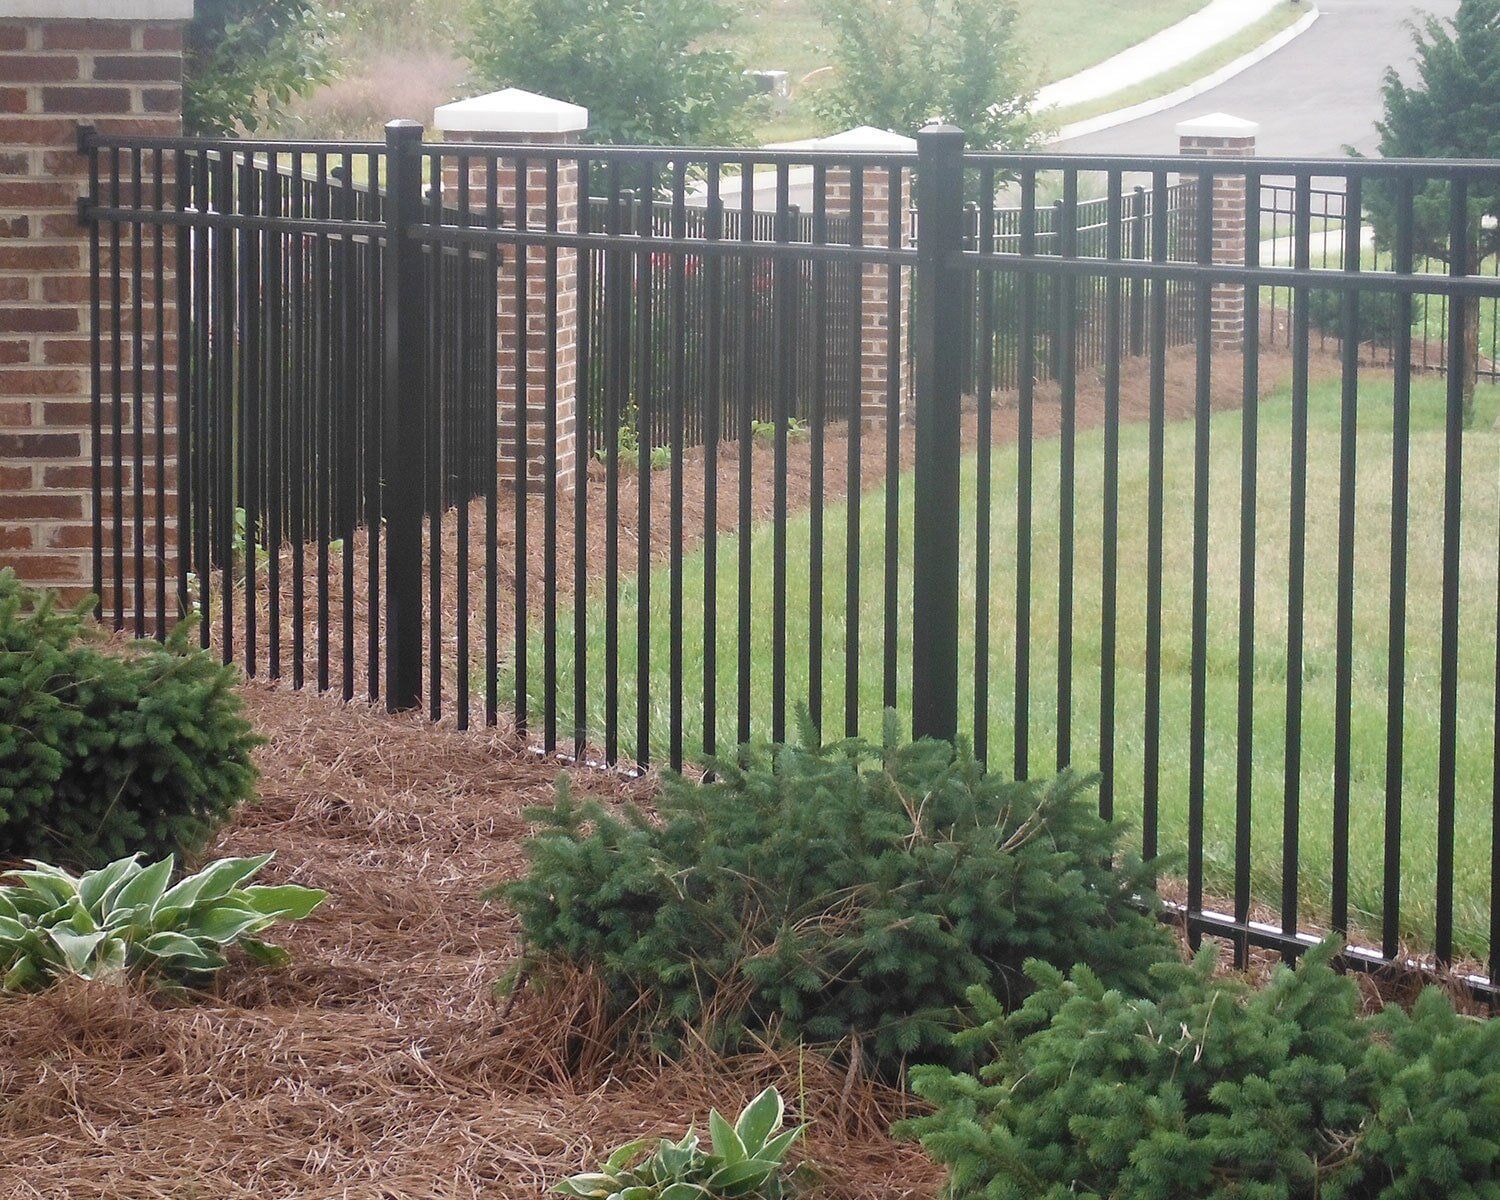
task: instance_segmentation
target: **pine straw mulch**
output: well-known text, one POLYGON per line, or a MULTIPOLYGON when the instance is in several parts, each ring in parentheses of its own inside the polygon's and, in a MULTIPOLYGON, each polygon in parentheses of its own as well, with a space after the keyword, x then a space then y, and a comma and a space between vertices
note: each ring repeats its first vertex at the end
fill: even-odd
MULTIPOLYGON (((731 1110, 773 1082, 813 1129, 808 1152, 829 1169, 822 1195, 831 1200, 935 1196, 942 1176, 914 1147, 892 1142, 885 1129, 903 1110, 901 1097, 807 1054, 765 1052, 723 1060, 702 1051, 670 1063, 643 1053, 612 1057, 586 978, 507 1008, 490 989, 516 956, 515 924, 502 905, 480 900, 482 887, 521 870, 522 808, 550 796, 557 768, 494 738, 377 713, 314 694, 247 686, 248 715, 270 740, 260 752, 260 800, 242 811, 212 853, 278 852, 270 876, 327 888, 331 898, 308 921, 282 933, 294 964, 278 973, 232 964, 209 995, 186 1003, 110 985, 65 985, 42 995, 0 1000, 0 1193, 10 1198, 145 1200, 331 1200, 532 1197, 618 1143, 651 1131, 678 1132, 713 1106, 731 1110)), ((583 777, 593 793, 644 795, 649 783, 596 773, 583 777)))

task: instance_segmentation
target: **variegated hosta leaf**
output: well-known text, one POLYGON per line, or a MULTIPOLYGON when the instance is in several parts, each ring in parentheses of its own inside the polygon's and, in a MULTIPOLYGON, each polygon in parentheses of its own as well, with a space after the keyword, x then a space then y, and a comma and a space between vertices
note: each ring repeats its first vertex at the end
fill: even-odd
POLYGON ((663 1138, 654 1143, 644 1138, 622 1145, 609 1156, 601 1170, 574 1176, 556 1185, 557 1193, 580 1200, 785 1200, 797 1193, 803 1177, 785 1167, 784 1158, 805 1127, 781 1131, 785 1108, 777 1090, 768 1088, 748 1104, 733 1125, 715 1110, 709 1117, 710 1146, 705 1147, 693 1130, 676 1142, 663 1138))
POLYGON ((288 961, 284 951, 253 936, 281 921, 303 919, 323 901, 326 893, 293 885, 243 886, 272 859, 267 855, 218 861, 169 888, 174 864, 172 857, 145 865, 134 855, 78 877, 44 863, 33 862, 0 884, 0 990, 15 991, 43 987, 63 973, 93 978, 129 971, 147 972, 167 984, 187 984, 224 966, 224 947, 238 943, 258 962, 276 966, 288 961))

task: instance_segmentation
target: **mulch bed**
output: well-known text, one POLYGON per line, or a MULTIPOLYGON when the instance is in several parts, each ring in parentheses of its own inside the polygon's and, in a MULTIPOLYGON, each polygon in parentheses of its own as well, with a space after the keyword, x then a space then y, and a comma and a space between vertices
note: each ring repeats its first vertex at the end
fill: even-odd
MULTIPOLYGON (((244 809, 214 848, 214 854, 278 853, 268 876, 326 888, 331 897, 313 917, 279 937, 295 956, 291 967, 271 973, 239 962, 224 971, 212 994, 186 1003, 108 984, 62 986, 39 996, 0 999, 0 1193, 8 1198, 166 1200, 532 1197, 618 1143, 651 1132, 679 1133, 714 1106, 730 1111, 773 1082, 814 1129, 808 1152, 829 1167, 826 1198, 935 1197, 941 1174, 911 1146, 894 1143, 884 1131, 904 1101, 812 1055, 769 1051, 724 1061, 704 1052, 670 1063, 646 1054, 613 1055, 587 980, 507 1007, 491 990, 517 955, 515 924, 503 905, 480 900, 481 889, 522 869, 523 808, 550 796, 556 768, 496 738, 381 714, 312 694, 252 686, 244 689, 251 718, 266 736, 259 801, 244 809)), ((622 795, 650 787, 609 773, 579 775, 596 794, 622 795)))

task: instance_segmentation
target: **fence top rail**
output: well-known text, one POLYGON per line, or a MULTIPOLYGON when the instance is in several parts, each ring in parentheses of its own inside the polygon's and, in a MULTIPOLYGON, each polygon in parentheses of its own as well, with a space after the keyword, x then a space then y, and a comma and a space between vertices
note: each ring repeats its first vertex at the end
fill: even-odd
POLYGON ((600 145, 596 144, 545 145, 525 143, 441 142, 422 144, 422 154, 433 159, 469 158, 486 156, 527 159, 536 161, 565 160, 652 162, 718 166, 859 167, 912 168, 919 159, 915 151, 867 151, 840 149, 803 149, 787 150, 752 148, 600 145))
POLYGON ((1197 175, 1327 177, 1370 177, 1411 175, 1429 178, 1500 179, 1500 160, 1424 159, 1400 158, 1218 158, 1210 156, 1167 155, 1139 156, 1038 152, 966 152, 965 166, 998 168, 1029 173, 1063 170, 1118 171, 1125 173, 1167 172, 1197 175))
MULTIPOLYGON (((1210 156, 1157 155, 1149 156, 1039 152, 967 151, 964 156, 965 165, 1034 173, 1061 170, 1119 171, 1125 173, 1167 172, 1203 175, 1375 177, 1409 175, 1431 178, 1500 179, 1500 160, 1340 158, 1217 158, 1210 156)), ((917 165, 917 152, 805 148, 792 149, 571 144, 544 145, 498 141, 494 142, 423 142, 422 154, 435 158, 495 155, 544 161, 551 159, 686 162, 725 166, 821 166, 909 167, 917 165)), ((86 125, 80 128, 80 148, 220 151, 242 153, 380 154, 387 148, 383 141, 245 139, 221 137, 114 135, 86 125)))
POLYGON ((384 154, 386 150, 385 142, 248 139, 184 135, 178 136, 147 136, 105 133, 88 126, 80 126, 80 150, 86 152, 91 148, 103 150, 174 150, 244 154, 325 154, 330 156, 384 154))

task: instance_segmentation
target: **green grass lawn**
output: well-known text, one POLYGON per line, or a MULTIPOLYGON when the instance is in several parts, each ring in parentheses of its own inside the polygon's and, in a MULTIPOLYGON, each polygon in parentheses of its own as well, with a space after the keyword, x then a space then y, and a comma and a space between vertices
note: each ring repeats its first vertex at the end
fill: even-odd
MULTIPOLYGON (((1477 425, 1465 437, 1457 850, 1457 934, 1459 951, 1482 952, 1487 925, 1496 620, 1497 533, 1500 529, 1500 389, 1483 388, 1477 425)), ((1403 923, 1414 942, 1430 942, 1433 913, 1443 452, 1442 381, 1424 377, 1414 385, 1406 713, 1403 923)), ((1390 382, 1371 378, 1360 391, 1354 666, 1351 903, 1370 925, 1381 911, 1390 490, 1392 451, 1390 382)), ((1308 917, 1326 901, 1330 860, 1338 472, 1338 385, 1321 382, 1310 399, 1301 888, 1308 917)), ((1279 894, 1286 650, 1290 399, 1283 390, 1260 407, 1253 845, 1255 896, 1272 903, 1279 894)), ((1206 877, 1210 890, 1227 894, 1232 882, 1238 611, 1241 413, 1227 411, 1211 418, 1207 753, 1206 877)), ((1185 848, 1187 803, 1193 424, 1171 423, 1166 432, 1161 848, 1171 853, 1185 848)), ((1135 424, 1121 430, 1116 811, 1139 826, 1142 789, 1147 429, 1135 424)), ((1098 760, 1103 439, 1098 430, 1079 435, 1074 630, 1073 763, 1087 769, 1098 760)), ((1030 771, 1050 770, 1055 756, 1058 444, 1043 440, 1036 447, 1030 771)), ((994 451, 990 596, 991 763, 1011 771, 1016 449, 994 451)), ((860 729, 879 733, 883 638, 883 490, 865 494, 861 510, 860 729)), ((826 509, 823 640, 824 728, 842 731, 846 618, 844 583, 846 508, 832 503, 826 509)), ((753 732, 767 734, 770 708, 773 540, 769 523, 752 530, 753 732)), ((788 527, 789 703, 807 696, 810 517, 794 516, 788 527)), ((737 538, 726 536, 718 551, 718 738, 727 745, 735 731, 737 538)), ((684 562, 685 741, 690 751, 702 740, 703 559, 697 554, 684 562)), ((668 736, 669 570, 653 570, 650 714, 653 758, 663 758, 668 736)), ((975 613, 975 457, 963 464, 962 721, 971 720, 975 613)), ((626 579, 620 588, 620 700, 622 753, 634 751, 636 583, 626 579)), ((901 480, 901 619, 893 633, 900 672, 899 707, 909 701, 911 479, 901 480)), ((589 726, 598 730, 604 713, 604 600, 596 593, 589 598, 589 726)), ((561 728, 571 730, 571 615, 560 617, 561 728)), ((533 680, 540 676, 540 644, 533 651, 533 680)))

